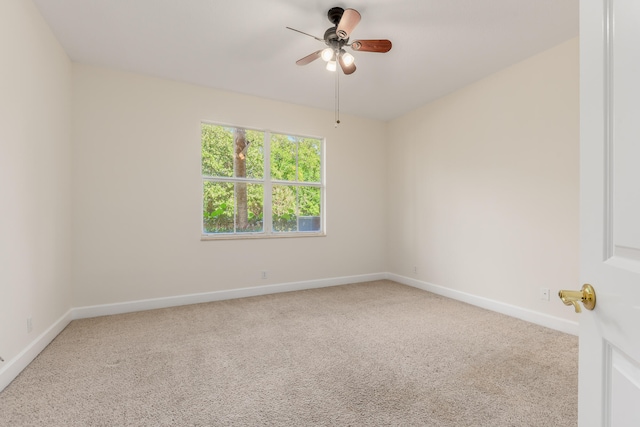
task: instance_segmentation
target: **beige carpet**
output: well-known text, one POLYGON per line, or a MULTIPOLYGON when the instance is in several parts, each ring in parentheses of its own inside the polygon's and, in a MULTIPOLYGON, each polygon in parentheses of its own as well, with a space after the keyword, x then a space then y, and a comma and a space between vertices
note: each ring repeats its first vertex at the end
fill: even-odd
POLYGON ((0 426, 457 426, 577 426, 577 338, 389 281, 365 283, 74 321, 0 395, 0 426))

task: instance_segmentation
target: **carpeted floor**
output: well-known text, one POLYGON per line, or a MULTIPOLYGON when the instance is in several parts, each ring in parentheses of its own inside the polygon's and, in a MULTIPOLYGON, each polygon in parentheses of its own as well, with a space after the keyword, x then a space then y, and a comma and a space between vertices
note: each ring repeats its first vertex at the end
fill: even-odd
POLYGON ((0 426, 456 426, 577 426, 577 338, 389 281, 364 283, 73 321, 0 395, 0 426))

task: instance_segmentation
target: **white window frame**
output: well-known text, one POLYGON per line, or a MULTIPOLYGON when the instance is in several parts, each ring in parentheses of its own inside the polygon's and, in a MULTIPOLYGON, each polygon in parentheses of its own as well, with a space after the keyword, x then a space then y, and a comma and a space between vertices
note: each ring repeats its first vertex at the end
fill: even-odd
MULTIPOLYGON (((200 216, 201 240, 251 239, 274 238, 321 237, 326 236, 326 186, 325 182, 326 170, 325 160, 326 156, 326 138, 322 137, 286 132, 259 129, 255 128, 207 121, 200 121, 200 130, 203 124, 238 129, 250 130, 264 133, 264 163, 263 179, 235 177, 220 177, 206 176, 202 174, 202 137, 200 137, 200 163, 201 177, 200 200, 200 216), (204 233, 203 198, 204 182, 217 182, 259 184, 263 185, 263 230, 259 232, 204 233), (298 138, 306 138, 315 139, 321 142, 320 157, 320 182, 311 182, 276 180, 271 178, 271 134, 292 136, 298 138), (320 189, 320 231, 293 231, 281 232, 273 231, 272 216, 272 197, 273 185, 301 186, 306 187, 315 187, 320 189)), ((235 211, 237 207, 234 199, 234 230, 236 218, 235 211)), ((296 153, 296 172, 298 167, 298 153, 296 153)), ((299 216, 296 212, 296 216, 299 222, 299 216)), ((234 163, 234 175, 235 173, 235 161, 234 163)))

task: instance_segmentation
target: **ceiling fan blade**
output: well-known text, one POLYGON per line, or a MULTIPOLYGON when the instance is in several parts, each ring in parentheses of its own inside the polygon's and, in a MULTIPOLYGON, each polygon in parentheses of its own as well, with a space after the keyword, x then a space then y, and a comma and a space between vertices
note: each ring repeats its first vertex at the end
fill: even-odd
POLYGON ((352 49, 357 51, 374 52, 384 53, 389 51, 392 47, 391 41, 385 39, 383 40, 357 40, 352 42, 351 45, 352 49))
POLYGON ((354 9, 345 9, 343 14, 338 24, 336 29, 336 33, 339 39, 345 40, 349 38, 350 34, 360 21, 361 17, 360 13, 354 9))
POLYGON ((356 66, 354 62, 353 61, 350 65, 346 65, 342 56, 341 54, 338 59, 340 66, 345 75, 349 75, 356 71, 356 66))
POLYGON ((296 62, 297 65, 301 66, 306 65, 310 63, 319 58, 320 58, 322 50, 319 50, 302 58, 297 61, 296 62))
POLYGON ((324 40, 320 38, 304 32, 287 26, 286 28, 299 33, 306 35, 315 39, 319 41, 324 42, 324 40))

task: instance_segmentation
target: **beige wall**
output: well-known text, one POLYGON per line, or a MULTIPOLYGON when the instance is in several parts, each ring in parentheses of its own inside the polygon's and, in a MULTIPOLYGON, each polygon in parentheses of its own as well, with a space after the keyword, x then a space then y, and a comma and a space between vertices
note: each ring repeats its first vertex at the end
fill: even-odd
POLYGON ((71 63, 32 3, 24 0, 2 0, 0 4, 0 355, 6 360, 5 364, 0 363, 0 370, 50 326, 71 309, 70 282, 70 216, 71 208, 70 185, 70 107, 71 63), (27 335, 27 317, 33 318, 33 331, 27 335))
POLYGON ((292 282, 385 272, 386 180, 384 123, 344 116, 339 129, 334 128, 333 113, 154 78, 73 64, 73 125, 74 306, 86 306, 292 282), (200 124, 203 120, 291 133, 326 137, 327 197, 327 236, 318 238, 201 241, 200 124), (259 276, 262 270, 268 271, 269 278, 265 281, 259 276))
POLYGON ((570 320, 577 320, 572 310, 558 303, 557 291, 562 288, 578 288, 579 149, 578 40, 574 39, 488 77, 390 123, 387 167, 389 180, 388 264, 390 272, 440 286, 570 320), (541 301, 538 294, 541 287, 551 288, 551 302, 541 301))

